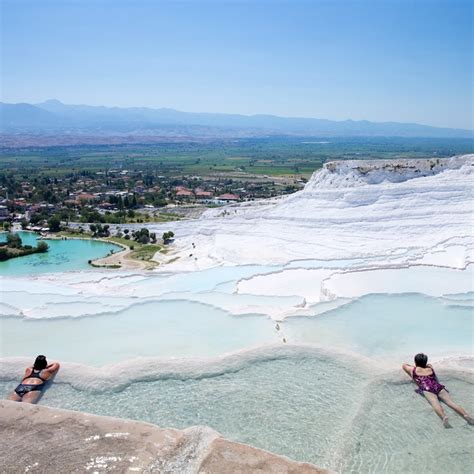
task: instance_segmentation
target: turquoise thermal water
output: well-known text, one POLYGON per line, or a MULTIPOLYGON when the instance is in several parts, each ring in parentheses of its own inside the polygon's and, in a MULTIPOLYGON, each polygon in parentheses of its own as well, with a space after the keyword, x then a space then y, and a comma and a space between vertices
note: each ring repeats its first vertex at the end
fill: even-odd
MULTIPOLYGON (((268 343, 278 343, 284 336, 289 344, 310 344, 352 352, 398 365, 402 360, 411 360, 414 353, 422 351, 436 357, 471 352, 473 340, 473 307, 448 303, 443 300, 416 294, 403 295, 370 295, 324 314, 311 317, 291 317, 280 324, 280 331, 276 330, 274 322, 263 315, 234 316, 212 306, 184 300, 152 301, 136 299, 136 303, 126 309, 90 317, 38 319, 11 317, 1 319, 1 357, 32 356, 38 353, 46 353, 52 358, 98 366, 127 360, 136 357, 210 357, 268 343)), ((89 305, 63 297, 64 301, 56 303, 58 315, 63 305, 76 304, 79 313, 89 311, 89 305)))
MULTIPOLYGON (((42 400, 45 405, 146 421, 165 427, 183 428, 194 425, 208 425, 227 437, 340 472, 390 473, 395 472, 469 472, 474 461, 474 429, 450 411, 452 430, 445 430, 424 399, 413 392, 414 386, 402 374, 390 375, 380 379, 368 368, 346 358, 316 352, 312 355, 296 352, 294 356, 280 357, 242 365, 240 370, 226 371, 205 377, 188 377, 180 374, 159 380, 136 383, 115 390, 101 389, 100 378, 94 384, 94 391, 78 390, 67 384, 58 383, 47 390, 42 400)), ((473 409, 474 399, 471 380, 458 376, 439 373, 455 399, 469 409, 473 409)), ((13 382, 0 382, 0 390, 5 394, 15 386, 13 382)))
POLYGON ((418 294, 399 294, 397 295, 368 295, 339 308, 315 317, 298 317, 288 318, 283 325, 283 329, 289 341, 303 343, 310 343, 347 350, 373 358, 389 359, 395 363, 401 357, 411 359, 414 353, 423 352, 436 356, 464 353, 471 353, 474 340, 474 310, 469 301, 459 300, 451 302, 418 294))
POLYGON ((278 341, 274 325, 269 319, 261 316, 232 316, 221 310, 203 304, 186 301, 166 301, 158 302, 139 303, 116 314, 107 314, 93 317, 28 320, 16 317, 2 319, 1 324, 1 357, 32 356, 45 352, 50 358, 65 361, 78 362, 97 366, 115 362, 120 362, 136 357, 170 357, 215 356, 249 347, 278 341))
MULTIPOLYGON (((29 289, 18 289, 7 280, 3 289, 4 304, 27 309, 36 308, 32 314, 43 318, 4 317, 0 322, 0 357, 47 355, 64 363, 56 383, 47 389, 41 403, 50 406, 147 421, 163 426, 182 428, 197 424, 210 426, 229 438, 340 472, 436 472, 470 472, 474 459, 474 430, 453 413, 449 413, 454 430, 445 430, 424 399, 414 393, 414 387, 401 372, 379 374, 412 359, 414 352, 427 352, 433 360, 444 355, 471 354, 473 341, 473 293, 436 298, 415 294, 368 295, 326 313, 307 317, 291 317, 280 323, 280 332, 274 322, 264 315, 233 316, 218 307, 223 301, 262 302, 262 306, 289 302, 283 298, 234 294, 236 280, 254 274, 276 271, 278 267, 244 266, 219 268, 176 275, 123 274, 119 279, 91 272, 84 287, 84 274, 68 274, 73 286, 58 287, 63 293, 48 294, 50 282, 32 279, 29 289), (271 357, 249 359, 248 352, 232 356, 237 363, 223 366, 222 370, 208 370, 207 356, 211 365, 216 363, 213 357, 266 344, 277 344, 269 349, 271 357), (86 297, 77 290, 90 287, 100 280, 108 288, 106 296, 96 295, 86 297), (84 315, 98 307, 99 314, 89 317, 53 318, 62 315, 65 307, 73 307, 75 316, 84 315), (282 344, 283 336, 290 344, 311 344, 325 349, 302 349, 282 344), (199 359, 199 374, 181 358, 199 359), (160 375, 158 368, 169 363, 169 359, 180 359, 171 362, 172 369, 160 375), (359 361, 357 354, 369 357, 372 361, 366 365, 359 361), (207 300, 205 304, 185 300, 197 296, 207 300), (102 369, 72 366, 67 362, 77 362, 102 369), (141 296, 123 292, 129 286, 141 296), (279 347, 292 355, 280 356, 279 347), (179 299, 157 301, 158 297, 179 299), (140 382, 129 382, 134 375, 140 382)), ((474 413, 474 393, 472 381, 466 374, 438 371, 455 400, 474 413)), ((5 397, 19 381, 8 378, 0 381, 0 393, 5 397)), ((69 245, 77 241, 50 241, 69 245)), ((39 266, 38 273, 49 270, 39 266)))
MULTIPOLYGON (((106 256, 111 250, 116 252, 121 249, 119 246, 105 242, 88 240, 72 239, 67 240, 44 240, 49 246, 49 252, 42 254, 35 254, 8 260, 4 262, 0 262, 0 275, 9 276, 15 276, 54 272, 64 272, 78 270, 91 270, 92 268, 87 261, 106 256)), ((37 246, 37 241, 36 234, 29 232, 18 232, 24 245, 28 245, 37 246)), ((6 241, 6 233, 0 233, 0 241, 6 241)))

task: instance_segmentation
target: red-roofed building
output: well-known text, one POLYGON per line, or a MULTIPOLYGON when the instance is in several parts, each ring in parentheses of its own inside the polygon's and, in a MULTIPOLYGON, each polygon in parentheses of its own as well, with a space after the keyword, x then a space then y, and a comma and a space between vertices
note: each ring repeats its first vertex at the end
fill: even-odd
POLYGON ((213 194, 211 191, 197 190, 196 189, 195 194, 196 198, 201 199, 207 199, 212 198, 213 194))
POLYGON ((186 190, 180 190, 176 193, 176 197, 182 199, 188 199, 194 196, 192 191, 186 190))
POLYGON ((96 199, 96 196, 92 194, 86 193, 82 193, 77 196, 77 200, 82 201, 91 201, 96 199))
POLYGON ((186 186, 175 186, 174 189, 177 192, 183 191, 187 191, 191 192, 191 190, 190 189, 185 187, 186 186))
POLYGON ((237 201, 240 199, 239 196, 235 195, 236 194, 224 193, 216 198, 222 201, 237 201))

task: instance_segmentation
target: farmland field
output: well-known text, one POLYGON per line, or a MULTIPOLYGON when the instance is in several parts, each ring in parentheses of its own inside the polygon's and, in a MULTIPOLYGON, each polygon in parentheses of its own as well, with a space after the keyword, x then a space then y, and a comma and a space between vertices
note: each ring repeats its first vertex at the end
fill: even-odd
POLYGON ((114 168, 148 170, 168 176, 181 176, 186 175, 205 176, 223 174, 237 175, 309 177, 313 171, 319 168, 327 161, 346 159, 374 159, 446 157, 473 151, 473 141, 468 139, 398 138, 336 138, 272 137, 262 138, 224 140, 156 143, 152 144, 86 145, 16 148, 0 148, 0 172, 24 173, 29 171, 46 173, 51 176, 66 174, 72 171, 96 171, 114 168))

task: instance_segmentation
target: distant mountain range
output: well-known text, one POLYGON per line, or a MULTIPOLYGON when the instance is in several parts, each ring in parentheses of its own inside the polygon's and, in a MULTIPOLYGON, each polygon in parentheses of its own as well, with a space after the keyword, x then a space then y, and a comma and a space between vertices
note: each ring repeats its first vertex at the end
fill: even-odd
POLYGON ((127 108, 81 105, 68 105, 56 100, 49 100, 38 104, 21 103, 17 104, 0 103, 0 132, 5 133, 26 133, 49 134, 68 133, 110 135, 124 134, 131 135, 149 135, 207 137, 229 137, 283 135, 318 136, 322 137, 339 136, 376 136, 401 137, 470 138, 474 137, 474 131, 470 130, 442 128, 410 123, 355 121, 351 120, 339 121, 311 118, 289 118, 270 115, 245 115, 214 113, 189 113, 167 108, 158 109, 135 107, 127 108))

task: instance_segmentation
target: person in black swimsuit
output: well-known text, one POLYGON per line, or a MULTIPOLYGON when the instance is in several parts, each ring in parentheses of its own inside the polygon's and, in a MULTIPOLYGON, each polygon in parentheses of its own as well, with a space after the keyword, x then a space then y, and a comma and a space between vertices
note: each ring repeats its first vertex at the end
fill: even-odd
POLYGON ((36 359, 32 367, 28 367, 21 382, 15 389, 8 399, 14 401, 28 403, 36 403, 40 398, 46 382, 52 378, 58 371, 60 367, 59 363, 55 362, 48 365, 45 355, 39 355, 36 359))

